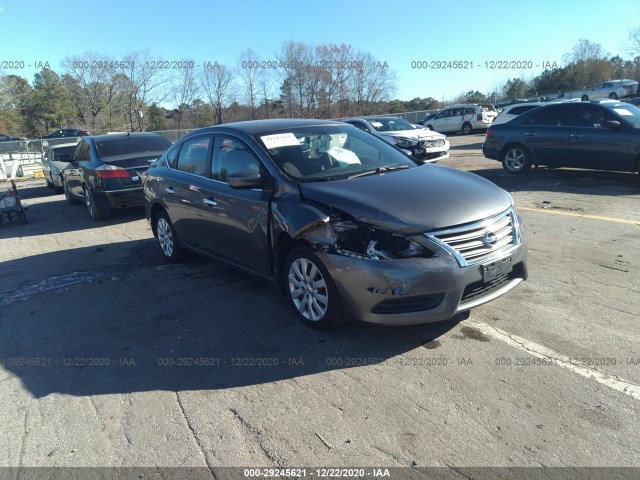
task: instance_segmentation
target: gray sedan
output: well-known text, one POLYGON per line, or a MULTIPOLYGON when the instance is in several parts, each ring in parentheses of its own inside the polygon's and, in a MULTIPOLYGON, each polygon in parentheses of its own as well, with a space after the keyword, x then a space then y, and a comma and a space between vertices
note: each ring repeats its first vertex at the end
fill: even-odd
POLYGON ((286 295, 295 313, 304 323, 317 328, 330 328, 347 319, 392 325, 404 325, 444 320, 501 296, 527 278, 525 236, 510 194, 483 178, 459 170, 427 164, 421 166, 385 141, 344 123, 313 120, 266 120, 229 124, 197 130, 182 138, 148 169, 143 183, 146 213, 161 250, 168 261, 178 261, 186 249, 223 262, 246 272, 269 280, 286 295))

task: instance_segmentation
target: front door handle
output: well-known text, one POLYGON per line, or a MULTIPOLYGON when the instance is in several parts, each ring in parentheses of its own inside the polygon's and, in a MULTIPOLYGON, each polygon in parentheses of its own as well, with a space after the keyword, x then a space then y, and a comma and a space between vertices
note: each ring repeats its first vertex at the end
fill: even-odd
POLYGON ((171 187, 165 187, 165 192, 168 194, 174 194, 175 192, 175 190, 171 187))
POLYGON ((203 198, 203 203, 208 206, 216 206, 217 204, 218 203, 211 198, 203 198))
POLYGON ((578 139, 582 138, 583 135, 580 133, 573 133, 575 134, 570 134, 570 138, 574 139, 578 139))
POLYGON ((535 136, 535 132, 524 132, 524 135, 528 137, 533 137, 535 136))

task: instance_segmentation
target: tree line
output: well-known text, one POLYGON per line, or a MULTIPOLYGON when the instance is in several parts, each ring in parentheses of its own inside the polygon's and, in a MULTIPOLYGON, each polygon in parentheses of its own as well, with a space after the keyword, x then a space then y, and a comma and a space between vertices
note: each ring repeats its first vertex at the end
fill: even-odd
POLYGON ((0 76, 0 132, 19 132, 34 136, 67 126, 87 129, 93 132, 128 130, 134 131, 193 128, 239 120, 281 117, 330 118, 377 113, 380 102, 388 101, 394 95, 398 76, 387 64, 376 59, 371 53, 358 50, 347 44, 310 45, 306 43, 290 41, 282 45, 280 52, 271 59, 263 59, 250 48, 241 52, 235 65, 231 66, 212 61, 198 63, 191 59, 168 61, 152 55, 148 51, 132 52, 117 60, 97 52, 90 52, 64 57, 59 74, 47 66, 36 74, 32 83, 17 75, 0 76))
POLYGON ((398 74, 370 53, 346 44, 311 44, 294 41, 285 42, 273 58, 262 58, 250 48, 241 52, 235 65, 225 65, 214 60, 198 63, 189 58, 170 62, 144 51, 134 51, 117 60, 97 52, 90 52, 64 57, 59 73, 46 66, 35 75, 32 84, 19 75, 0 76, 0 132, 17 133, 35 136, 63 127, 84 128, 96 133, 107 131, 132 131, 194 128, 240 120, 284 117, 319 118, 338 118, 360 115, 438 109, 449 103, 473 103, 516 99, 589 87, 605 80, 623 78, 640 79, 640 28, 630 32, 632 61, 606 54, 600 45, 582 39, 564 58, 563 65, 547 69, 533 78, 513 78, 487 92, 471 90, 448 100, 420 97, 407 101, 394 98, 398 82, 398 74))

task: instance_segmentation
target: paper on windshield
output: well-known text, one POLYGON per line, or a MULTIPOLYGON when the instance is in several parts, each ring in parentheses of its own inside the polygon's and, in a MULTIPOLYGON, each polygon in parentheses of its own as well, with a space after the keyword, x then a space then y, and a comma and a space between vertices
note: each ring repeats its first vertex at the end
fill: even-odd
POLYGON ((300 144, 298 140, 293 133, 282 133, 278 134, 275 134, 263 136, 260 137, 264 144, 267 149, 272 149, 287 146, 299 146, 300 144))

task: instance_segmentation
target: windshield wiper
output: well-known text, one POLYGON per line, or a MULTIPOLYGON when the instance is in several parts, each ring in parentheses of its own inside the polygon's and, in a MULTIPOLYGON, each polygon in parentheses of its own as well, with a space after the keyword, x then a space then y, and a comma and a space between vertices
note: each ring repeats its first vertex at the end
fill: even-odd
POLYGON ((349 179, 375 174, 378 174, 390 171, 410 168, 410 166, 405 164, 400 165, 395 165, 379 167, 375 169, 362 172, 346 177, 349 179))

